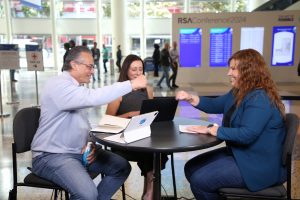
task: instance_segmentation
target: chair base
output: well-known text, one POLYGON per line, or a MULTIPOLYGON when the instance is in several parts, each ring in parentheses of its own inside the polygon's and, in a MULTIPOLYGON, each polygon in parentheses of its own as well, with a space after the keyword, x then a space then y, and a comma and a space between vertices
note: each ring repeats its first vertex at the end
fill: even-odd
POLYGON ((278 185, 280 186, 276 186, 265 189, 260 191, 254 192, 252 192, 246 189, 242 188, 223 188, 219 189, 219 194, 225 199, 288 199, 286 195, 287 193, 285 187, 282 185, 278 185))
POLYGON ((15 189, 13 189, 9 191, 9 195, 8 200, 16 200, 16 193, 15 189))

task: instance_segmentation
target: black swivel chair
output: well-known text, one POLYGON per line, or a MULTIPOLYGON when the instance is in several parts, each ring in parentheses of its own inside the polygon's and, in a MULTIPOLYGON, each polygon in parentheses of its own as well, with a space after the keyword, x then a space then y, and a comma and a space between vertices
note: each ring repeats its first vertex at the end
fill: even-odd
POLYGON ((219 189, 219 194, 225 199, 284 199, 291 200, 291 173, 292 157, 294 142, 297 132, 299 125, 299 119, 297 115, 292 113, 288 113, 290 114, 286 114, 286 138, 284 144, 283 152, 282 157, 282 165, 286 166, 287 172, 287 187, 285 188, 283 184, 273 186, 257 192, 252 192, 244 188, 223 188, 219 189))
MULTIPOLYGON (((38 176, 32 173, 30 173, 25 177, 23 182, 18 182, 17 177, 17 154, 26 152, 31 150, 31 143, 38 127, 39 123, 40 112, 40 108, 36 107, 27 107, 29 108, 24 108, 19 111, 14 118, 13 123, 13 135, 14 141, 12 144, 13 168, 13 189, 9 193, 9 200, 17 200, 17 186, 23 186, 41 188, 50 189, 54 190, 54 199, 57 199, 59 190, 61 193, 64 189, 57 185, 52 182, 38 176)), ((69 199, 68 193, 65 191, 65 199, 69 199)))
MULTIPOLYGON (((40 112, 40 108, 36 107, 27 107, 29 108, 24 108, 17 112, 16 116, 14 117, 13 124, 13 133, 14 141, 12 144, 13 168, 13 189, 9 193, 9 200, 17 200, 17 186, 23 186, 41 188, 50 189, 54 190, 54 199, 58 199, 58 193, 61 192, 61 196, 63 191, 65 192, 65 199, 68 200, 69 198, 68 192, 59 186, 52 182, 38 176, 32 173, 30 173, 25 177, 23 182, 18 182, 17 177, 17 154, 26 152, 31 150, 31 143, 38 127, 39 123, 40 112)), ((90 173, 91 178, 95 178, 98 174, 90 173)))

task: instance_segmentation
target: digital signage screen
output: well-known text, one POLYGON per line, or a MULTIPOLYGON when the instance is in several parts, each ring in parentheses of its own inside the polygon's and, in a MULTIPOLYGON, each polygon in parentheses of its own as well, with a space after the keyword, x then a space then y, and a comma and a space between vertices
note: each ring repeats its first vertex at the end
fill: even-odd
POLYGON ((271 62, 271 66, 293 66, 294 64, 295 41, 296 35, 296 26, 275 26, 274 28, 273 26, 272 51, 271 62))
POLYGON ((264 27, 241 27, 241 34, 240 47, 241 51, 243 49, 249 49, 249 48, 257 50, 259 53, 263 55, 264 36, 264 27))
POLYGON ((180 32, 180 39, 179 37, 180 43, 180 66, 183 67, 200 67, 201 65, 201 56, 202 36, 202 29, 198 28, 183 28, 179 30, 180 32))
POLYGON ((210 31, 210 66, 213 67, 226 67, 227 65, 228 60, 230 57, 232 53, 232 28, 228 27, 224 27, 226 28, 211 28, 210 31))

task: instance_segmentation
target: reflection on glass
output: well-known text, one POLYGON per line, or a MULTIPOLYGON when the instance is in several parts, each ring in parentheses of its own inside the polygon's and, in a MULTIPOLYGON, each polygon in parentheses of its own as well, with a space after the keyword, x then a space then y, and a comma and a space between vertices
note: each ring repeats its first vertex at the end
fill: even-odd
POLYGON ((10 0, 11 12, 12 17, 21 18, 49 18, 50 16, 50 0, 41 0, 41 5, 39 6, 34 5, 22 2, 23 1, 16 0, 12 0, 11 2, 10 0))
POLYGON ((41 45, 43 54, 44 66, 46 68, 54 68, 53 48, 52 47, 52 39, 50 35, 13 35, 13 44, 18 44, 19 48, 20 58, 20 67, 23 68, 27 67, 26 57, 25 46, 27 44, 37 45, 41 45))
POLYGON ((61 0, 63 1, 58 1, 56 5, 57 9, 59 12, 57 13, 59 18, 96 18, 96 4, 94 0, 87 1, 85 0, 79 1, 65 0, 61 0))
POLYGON ((146 17, 151 18, 171 18, 173 13, 183 13, 184 11, 184 0, 172 0, 174 1, 168 0, 159 0, 161 1, 153 0, 147 0, 145 4, 146 12, 146 17))

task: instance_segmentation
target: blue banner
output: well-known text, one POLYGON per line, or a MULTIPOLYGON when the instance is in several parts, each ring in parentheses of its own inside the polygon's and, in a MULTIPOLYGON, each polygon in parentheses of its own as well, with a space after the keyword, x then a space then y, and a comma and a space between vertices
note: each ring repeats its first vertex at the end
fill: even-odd
POLYGON ((17 51, 18 49, 18 45, 16 44, 0 44, 0 50, 9 51, 17 51))
POLYGON ((42 51, 42 46, 40 45, 30 45, 26 44, 25 47, 26 51, 42 51))
POLYGON ((41 0, 21 0, 21 3, 25 6, 31 7, 36 9, 38 10, 42 10, 41 0))

